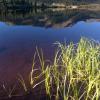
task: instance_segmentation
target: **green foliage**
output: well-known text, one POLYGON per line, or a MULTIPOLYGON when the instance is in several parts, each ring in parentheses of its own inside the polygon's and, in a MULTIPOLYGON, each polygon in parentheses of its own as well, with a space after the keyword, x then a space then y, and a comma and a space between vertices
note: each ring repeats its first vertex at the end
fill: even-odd
MULTIPOLYGON (((57 42, 54 44, 58 45, 58 47, 52 64, 51 64, 44 60, 43 53, 41 49, 41 55, 36 47, 37 54, 36 52, 34 56, 32 68, 29 75, 29 81, 31 89, 31 90, 28 89, 22 76, 19 77, 19 80, 25 91, 26 92, 31 91, 35 88, 38 88, 39 85, 43 85, 45 88, 46 96, 47 94, 50 98, 50 100, 51 100, 53 96, 56 99, 53 99, 54 100, 95 100, 100 100, 100 43, 98 43, 92 40, 89 40, 85 38, 81 38, 79 42, 80 43, 75 44, 71 43, 68 45, 57 42), (40 63, 40 69, 35 69, 36 61, 36 54, 40 63), (38 71, 39 71, 39 74, 37 75, 33 74, 38 71), (40 81, 37 81, 38 80, 40 81)), ((15 87, 9 90, 8 92, 4 84, 2 88, 6 91, 8 96, 11 97, 12 93, 15 88, 15 87)))
POLYGON ((49 94, 51 98, 53 96, 51 95, 55 95, 55 99, 57 100, 61 99, 68 100, 99 100, 100 98, 100 44, 94 42, 84 38, 81 38, 78 44, 76 45, 72 43, 70 43, 67 47, 66 44, 60 44, 59 42, 55 43, 58 45, 58 50, 56 54, 54 59, 54 63, 51 65, 50 66, 48 65, 44 72, 45 76, 45 86, 47 94, 49 94), (55 94, 52 92, 55 91, 55 94), (55 86, 55 88, 51 88, 55 86))

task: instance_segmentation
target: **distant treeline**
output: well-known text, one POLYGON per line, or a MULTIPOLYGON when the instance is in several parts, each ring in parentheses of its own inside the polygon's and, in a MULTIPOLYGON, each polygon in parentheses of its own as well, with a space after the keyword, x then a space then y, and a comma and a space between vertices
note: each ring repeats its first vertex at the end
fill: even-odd
POLYGON ((37 3, 40 3, 38 4, 42 3, 47 4, 58 3, 62 3, 67 5, 70 4, 74 4, 72 5, 76 4, 74 5, 79 4, 84 4, 95 3, 99 3, 100 1, 100 0, 0 0, 0 3, 5 3, 3 2, 12 3, 17 3, 15 4, 20 3, 29 3, 33 5, 37 3))

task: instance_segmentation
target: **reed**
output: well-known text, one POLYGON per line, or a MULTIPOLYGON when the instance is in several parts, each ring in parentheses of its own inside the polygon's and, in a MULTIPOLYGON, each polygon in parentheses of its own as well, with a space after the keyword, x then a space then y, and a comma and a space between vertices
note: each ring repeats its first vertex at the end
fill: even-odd
MULTIPOLYGON (((68 45, 65 44, 67 43, 62 44, 58 42, 54 43, 57 45, 57 50, 53 61, 51 64, 46 61, 48 60, 45 60, 43 55, 43 51, 41 49, 41 53, 36 47, 36 52, 34 56, 32 68, 29 75, 29 82, 32 90, 40 85, 43 85, 45 89, 45 95, 49 96, 49 100, 100 100, 100 43, 97 43, 96 41, 85 39, 87 38, 81 38, 79 42, 76 44, 72 43, 72 42, 68 45), (35 69, 36 61, 36 56, 37 56, 40 63, 40 67, 39 69, 35 69), (40 71, 40 72, 37 76, 33 76, 36 71, 40 71), (41 80, 36 83, 37 82, 35 81, 39 79, 41 80)), ((25 83, 23 78, 20 76, 19 80, 23 87, 25 91, 26 92, 28 92, 29 91, 25 83)), ((13 90, 13 89, 9 92, 9 96, 10 98, 13 90)), ((6 90, 5 86, 3 86, 5 90, 6 90)))
POLYGON ((57 51, 55 55, 54 62, 52 65, 48 65, 44 70, 45 78, 45 86, 47 94, 49 94, 50 97, 55 96, 55 99, 58 100, 60 99, 65 100, 99 100, 100 98, 100 44, 95 42, 96 41, 89 40, 85 38, 81 38, 78 44, 74 45, 76 44, 71 43, 68 45, 57 42, 56 45, 58 45, 58 47, 57 51))

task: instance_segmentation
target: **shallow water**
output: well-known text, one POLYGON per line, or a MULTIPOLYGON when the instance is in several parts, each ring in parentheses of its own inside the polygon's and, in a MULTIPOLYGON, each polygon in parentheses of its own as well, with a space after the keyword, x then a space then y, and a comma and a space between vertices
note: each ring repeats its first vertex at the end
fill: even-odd
POLYGON ((100 12, 89 11, 79 10, 63 10, 59 11, 56 9, 47 9, 42 11, 41 9, 30 9, 32 10, 25 11, 21 10, 17 11, 13 10, 8 10, 0 11, 0 82, 8 82, 9 84, 16 81, 17 79, 18 74, 21 74, 25 78, 28 74, 30 70, 31 69, 33 56, 35 52, 36 46, 43 49, 44 55, 46 59, 51 59, 52 61, 54 54, 56 45, 52 44, 58 41, 63 43, 66 40, 67 44, 72 41, 75 43, 77 43, 81 37, 85 37, 96 40, 96 41, 100 41, 100 12))

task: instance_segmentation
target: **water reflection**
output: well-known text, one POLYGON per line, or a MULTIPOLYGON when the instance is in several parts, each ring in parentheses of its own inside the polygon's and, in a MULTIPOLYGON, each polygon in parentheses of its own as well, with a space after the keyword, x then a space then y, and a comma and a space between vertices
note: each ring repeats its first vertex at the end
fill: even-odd
POLYGON ((50 9, 38 9, 18 10, 9 10, 2 9, 4 10, 0 10, 0 82, 8 81, 8 83, 15 81, 16 81, 16 77, 19 73, 23 75, 25 79, 31 68, 33 56, 35 51, 35 47, 37 46, 40 48, 42 48, 45 53, 45 58, 50 59, 52 60, 54 55, 55 51, 54 52, 55 46, 52 44, 58 41, 63 42, 65 39, 68 44, 71 40, 75 43, 79 41, 79 40, 82 36, 95 39, 100 41, 100 21, 99 23, 100 16, 100 12, 92 11, 78 10, 50 9))
POLYGON ((12 25, 29 25, 43 27, 47 27, 45 28, 52 27, 59 28, 71 26, 80 21, 89 21, 90 19, 94 19, 98 21, 100 20, 100 12, 93 11, 79 10, 72 10, 55 8, 56 9, 34 9, 30 8, 32 9, 18 10, 11 10, 11 9, 0 11, 0 21, 6 22, 7 24, 12 25))

